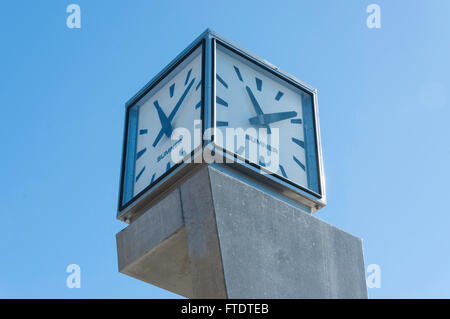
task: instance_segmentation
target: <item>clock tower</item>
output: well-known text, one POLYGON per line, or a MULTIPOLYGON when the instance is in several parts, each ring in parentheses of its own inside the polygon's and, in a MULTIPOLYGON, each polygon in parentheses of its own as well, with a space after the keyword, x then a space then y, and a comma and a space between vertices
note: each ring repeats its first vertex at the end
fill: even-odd
POLYGON ((157 75, 127 103, 121 178, 117 218, 130 224, 116 236, 120 272, 183 295, 194 298, 367 298, 361 240, 316 218, 311 215, 327 204, 318 115, 317 90, 220 36, 208 29, 157 75))

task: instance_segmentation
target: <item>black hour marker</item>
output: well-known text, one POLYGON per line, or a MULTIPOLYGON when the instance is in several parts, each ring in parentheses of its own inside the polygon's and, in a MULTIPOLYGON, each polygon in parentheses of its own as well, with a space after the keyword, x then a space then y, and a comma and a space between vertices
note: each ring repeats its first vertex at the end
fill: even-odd
POLYGON ((262 80, 256 77, 255 78, 258 92, 259 91, 263 90, 262 89, 262 80))
POLYGON ((284 94, 283 92, 279 91, 278 90, 277 96, 276 94, 275 100, 279 101, 284 94))
POLYGON ((291 122, 293 124, 302 124, 302 119, 292 119, 291 122))
POLYGON ((223 126, 228 126, 228 122, 224 121, 216 121, 216 124, 218 127, 223 126))
POLYGON ((226 107, 228 107, 228 103, 221 98, 217 96, 216 99, 216 101, 217 103, 226 107))
POLYGON ((286 172, 285 171, 282 165, 279 165, 280 170, 282 175, 283 175, 283 177, 287 178, 286 172))
POLYGON ((292 141, 298 145, 303 148, 305 147, 304 142, 304 141, 299 140, 295 138, 292 138, 292 141))
POLYGON ((148 133, 148 130, 146 129, 141 129, 139 132, 140 135, 143 135, 148 133))
POLYGON ((202 81, 199 81, 199 82, 196 87, 195 90, 197 91, 200 87, 202 83, 202 81))
POLYGON ((137 153, 136 158, 137 159, 138 159, 146 152, 146 148, 143 149, 137 153))
POLYGON ((190 78, 190 77, 192 70, 191 68, 188 72, 188 73, 185 80, 185 84, 184 85, 186 86, 190 78))
POLYGON ((237 75, 237 76, 242 83, 243 81, 243 79, 241 75, 240 71, 238 67, 234 66, 234 69, 237 75))
POLYGON ((155 172, 152 176, 150 183, 151 185, 154 181, 155 177, 156 173, 155 172))
POLYGON ((166 167, 166 171, 168 171, 169 170, 171 166, 170 162, 168 162, 166 167))
POLYGON ((217 74, 216 73, 216 78, 224 87, 228 89, 228 84, 217 74))
POLYGON ((172 98, 174 94, 175 83, 171 85, 170 88, 170 97, 172 98))
POLYGON ((144 166, 141 170, 136 177, 136 183, 138 181, 144 171, 146 167, 144 166))
POLYGON ((195 109, 199 109, 197 108, 201 107, 201 101, 200 101, 195 105, 195 109))
POLYGON ((298 160, 295 156, 293 156, 293 160, 305 171, 305 165, 298 160))

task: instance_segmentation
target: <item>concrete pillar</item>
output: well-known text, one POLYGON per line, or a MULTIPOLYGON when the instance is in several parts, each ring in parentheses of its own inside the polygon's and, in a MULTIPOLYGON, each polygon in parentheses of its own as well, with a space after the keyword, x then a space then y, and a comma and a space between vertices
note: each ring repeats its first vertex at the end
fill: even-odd
POLYGON ((296 206, 249 183, 223 166, 205 165, 155 205, 143 213, 116 236, 120 272, 190 298, 367 298, 363 254, 361 240, 306 213, 296 206))

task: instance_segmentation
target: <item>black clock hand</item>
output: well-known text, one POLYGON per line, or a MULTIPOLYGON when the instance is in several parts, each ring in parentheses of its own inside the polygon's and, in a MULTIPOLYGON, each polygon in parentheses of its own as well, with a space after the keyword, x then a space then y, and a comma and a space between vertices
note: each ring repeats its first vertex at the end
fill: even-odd
MULTIPOLYGON (((256 113, 259 115, 264 115, 264 114, 252 91, 251 90, 248 86, 246 86, 246 90, 248 94, 254 108, 256 113)), ((271 133, 270 126, 268 125, 264 125, 267 129, 269 134, 271 133)))
POLYGON ((167 137, 170 137, 172 133, 172 129, 173 130, 170 122, 165 114, 159 105, 158 101, 156 100, 154 103, 156 109, 158 113, 158 114, 162 129, 167 137))
POLYGON ((291 111, 289 112, 281 112, 265 114, 256 116, 256 117, 249 118, 249 122, 253 125, 262 125, 264 126, 269 124, 272 123, 284 120, 297 116, 297 112, 291 111))
MULTIPOLYGON (((193 78, 188 86, 185 90, 172 111, 169 116, 168 119, 169 125, 173 119, 175 115, 178 111, 187 94, 195 81, 195 78, 193 78)), ((164 133, 164 129, 162 128, 156 138, 153 144, 152 144, 154 148, 156 146, 162 137, 164 133)))
POLYGON ((260 106, 251 90, 248 86, 246 86, 246 90, 249 96, 256 113, 261 115, 264 114, 260 106))
POLYGON ((190 89, 195 81, 195 78, 193 78, 186 89, 174 108, 169 116, 169 121, 170 123, 173 119, 175 115, 179 109, 182 103, 190 89))

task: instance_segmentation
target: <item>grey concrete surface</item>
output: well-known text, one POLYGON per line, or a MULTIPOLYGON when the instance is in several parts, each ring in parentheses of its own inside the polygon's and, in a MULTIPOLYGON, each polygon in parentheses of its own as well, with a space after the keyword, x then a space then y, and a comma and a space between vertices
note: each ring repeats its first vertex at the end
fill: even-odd
POLYGON ((119 271, 130 276, 187 297, 192 297, 192 281, 190 276, 186 237, 181 207, 181 203, 179 190, 177 189, 136 219, 128 226, 116 235, 119 271))
POLYGON ((367 293, 361 240, 330 225, 288 204, 215 169, 210 167, 209 172, 214 203, 214 207, 221 252, 228 298, 367 298, 367 293))
POLYGON ((195 298, 226 298, 226 291, 218 237, 215 217, 214 212, 214 204, 212 194, 208 169, 202 169, 180 186, 182 205, 188 245, 188 253, 190 260, 190 266, 193 290, 195 298))
POLYGON ((367 298, 362 244, 361 240, 304 212, 291 204, 248 183, 236 173, 228 173, 229 167, 205 165, 166 197, 135 220, 117 236, 119 267, 121 272, 190 298, 367 298))

